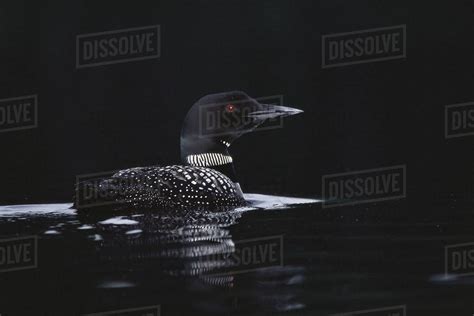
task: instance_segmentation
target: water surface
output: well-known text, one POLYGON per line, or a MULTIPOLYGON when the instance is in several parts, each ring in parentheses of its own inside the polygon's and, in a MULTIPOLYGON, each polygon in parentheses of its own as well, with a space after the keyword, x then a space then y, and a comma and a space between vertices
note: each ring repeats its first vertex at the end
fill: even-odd
POLYGON ((254 206, 223 213, 197 212, 158 214, 148 213, 79 215, 66 204, 35 205, 0 207, 0 230, 2 239, 33 235, 38 237, 38 268, 0 273, 0 312, 4 315, 81 315, 160 305, 162 315, 327 315, 392 306, 405 305, 407 315, 471 315, 474 311, 473 297, 474 279, 470 277, 446 278, 444 274, 444 246, 451 244, 473 241, 471 208, 451 201, 424 211, 403 201, 325 209, 315 200, 295 200, 257 195, 248 195, 254 206), (242 256, 244 247, 255 250, 248 265, 235 260, 236 253, 242 256), (278 261, 266 261, 272 248, 278 261))

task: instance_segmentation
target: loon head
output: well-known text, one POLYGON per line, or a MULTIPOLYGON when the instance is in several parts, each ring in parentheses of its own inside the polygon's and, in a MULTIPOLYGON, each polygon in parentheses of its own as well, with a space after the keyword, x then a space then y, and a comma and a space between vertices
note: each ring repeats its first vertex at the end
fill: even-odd
MULTIPOLYGON (((269 104, 263 104, 252 98, 245 93, 240 91, 227 92, 207 95, 198 100, 187 113, 181 132, 181 160, 188 165, 209 167, 219 169, 226 165, 232 166, 232 157, 227 150, 235 140, 244 134, 252 131, 269 119, 297 114, 304 111, 293 108, 269 104)), ((223 171, 234 180, 233 167, 231 173, 223 171)))

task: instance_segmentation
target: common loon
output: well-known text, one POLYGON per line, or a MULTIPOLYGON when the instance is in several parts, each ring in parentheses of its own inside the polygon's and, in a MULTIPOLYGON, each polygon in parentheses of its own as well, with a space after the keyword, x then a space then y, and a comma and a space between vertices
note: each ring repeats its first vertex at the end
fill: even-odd
POLYGON ((212 208, 245 206, 246 202, 235 174, 232 157, 227 150, 235 140, 244 134, 252 131, 269 119, 297 114, 304 111, 293 108, 269 104, 262 104, 242 91, 233 91, 204 96, 193 105, 185 117, 181 133, 181 158, 183 165, 138 167, 119 171, 108 177, 81 182, 76 185, 74 203, 73 207, 77 209, 96 208, 104 208, 117 210, 198 207, 212 208))

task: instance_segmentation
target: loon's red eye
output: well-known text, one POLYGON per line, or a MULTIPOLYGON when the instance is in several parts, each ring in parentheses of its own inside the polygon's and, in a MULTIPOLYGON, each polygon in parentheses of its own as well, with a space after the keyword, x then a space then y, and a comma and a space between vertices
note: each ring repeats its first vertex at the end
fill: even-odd
POLYGON ((229 112, 233 112, 235 110, 235 106, 232 104, 227 104, 226 107, 226 111, 229 112))

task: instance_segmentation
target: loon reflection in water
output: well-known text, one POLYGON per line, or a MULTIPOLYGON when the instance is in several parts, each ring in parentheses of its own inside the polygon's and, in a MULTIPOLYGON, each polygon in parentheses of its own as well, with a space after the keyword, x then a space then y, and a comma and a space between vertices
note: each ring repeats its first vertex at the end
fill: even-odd
MULTIPOLYGON (((194 276, 212 274, 219 271, 232 269, 233 262, 227 259, 236 250, 230 229, 241 217, 243 213, 254 210, 266 210, 287 209, 301 205, 317 205, 318 200, 274 196, 255 194, 244 194, 245 198, 249 201, 250 207, 236 208, 227 212, 214 212, 210 210, 176 210, 170 209, 159 212, 136 212, 132 214, 124 212, 107 213, 79 212, 70 209, 71 204, 53 204, 0 206, 0 220, 12 222, 26 221, 30 224, 46 222, 50 225, 32 233, 40 234, 46 238, 63 238, 72 232, 82 233, 90 242, 95 244, 95 252, 99 255, 100 261, 106 265, 131 264, 154 260, 154 268, 160 265, 160 270, 171 276, 194 276)), ((211 283, 224 284, 223 280, 232 281, 229 277, 209 277, 204 278, 211 283)), ((95 260, 96 256, 82 256, 82 260, 95 260)))
POLYGON ((198 100, 189 111, 184 121, 181 133, 181 158, 183 165, 140 167, 119 171, 111 177, 95 181, 84 181, 76 186, 74 208, 85 209, 93 205, 111 205, 114 210, 152 209, 197 207, 207 209, 223 208, 243 206, 247 204, 234 172, 233 159, 228 150, 232 143, 243 134, 253 131, 267 120, 301 113, 301 110, 282 106, 260 103, 243 92, 235 91, 208 95, 198 100), (223 120, 218 124, 214 121, 217 116, 223 120), (85 191, 94 192, 88 195, 85 191), (83 198, 89 195, 88 200, 83 198))
MULTIPOLYGON (((147 298, 154 291, 171 291, 175 288, 195 294, 190 296, 190 308, 210 313, 229 308, 229 293, 217 289, 232 289, 240 300, 271 310, 285 310, 302 306, 294 286, 288 286, 304 276, 304 268, 292 266, 280 267, 268 267, 250 274, 238 274, 238 268, 230 257, 235 251, 237 241, 231 229, 247 210, 271 210, 318 203, 314 200, 244 194, 254 207, 237 208, 228 212, 218 212, 199 210, 165 210, 161 212, 145 212, 123 215, 94 212, 77 212, 70 209, 70 204, 0 206, 0 223, 9 222, 10 227, 18 227, 13 223, 20 223, 29 229, 29 233, 40 235, 42 253, 52 254, 45 257, 50 263, 42 262, 44 279, 55 280, 55 275, 66 273, 67 277, 64 281, 81 290, 80 295, 95 295, 107 297, 114 289, 134 293, 146 290, 147 298), (256 282, 261 296, 255 297, 241 288, 249 282, 256 282), (205 294, 210 291, 215 293, 210 296, 205 294)), ((176 294, 171 292, 168 299, 161 295, 164 304, 166 299, 173 300, 176 294)), ((90 311, 107 309, 93 307, 90 311)))

